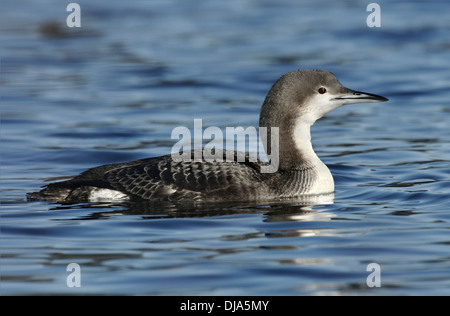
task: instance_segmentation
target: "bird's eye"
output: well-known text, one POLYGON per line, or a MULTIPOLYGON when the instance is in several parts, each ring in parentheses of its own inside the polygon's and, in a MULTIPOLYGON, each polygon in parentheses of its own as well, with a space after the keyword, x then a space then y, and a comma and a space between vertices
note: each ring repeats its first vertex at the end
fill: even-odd
POLYGON ((327 92, 326 88, 322 87, 321 86, 318 90, 319 93, 322 94, 326 93, 327 92))

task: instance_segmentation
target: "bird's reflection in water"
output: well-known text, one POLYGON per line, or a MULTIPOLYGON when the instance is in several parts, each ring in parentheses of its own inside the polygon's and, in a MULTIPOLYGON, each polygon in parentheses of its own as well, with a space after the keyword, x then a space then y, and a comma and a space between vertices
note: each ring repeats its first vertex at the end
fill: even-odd
POLYGON ((147 220, 166 218, 173 218, 212 217, 243 214, 264 214, 264 222, 292 222, 315 221, 326 221, 335 216, 332 212, 321 212, 325 209, 325 205, 333 204, 334 194, 329 195, 309 196, 299 198, 280 201, 268 202, 195 202, 196 201, 179 203, 162 201, 158 202, 140 201, 114 203, 112 202, 93 203, 73 204, 59 204, 52 210, 71 209, 90 209, 94 211, 88 215, 85 214, 75 218, 87 220, 104 219, 114 216, 135 215, 147 220))

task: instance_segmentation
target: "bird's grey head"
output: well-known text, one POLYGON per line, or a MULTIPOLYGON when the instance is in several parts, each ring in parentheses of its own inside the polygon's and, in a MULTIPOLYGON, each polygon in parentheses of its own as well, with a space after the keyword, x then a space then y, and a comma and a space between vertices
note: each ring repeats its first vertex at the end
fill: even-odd
POLYGON ((324 70, 299 70, 284 74, 272 87, 267 96, 261 109, 260 126, 270 127, 281 126, 302 119, 306 123, 310 125, 327 113, 343 105, 354 103, 377 102, 388 101, 384 97, 372 94, 355 91, 347 88, 342 85, 332 73, 324 70))
POLYGON ((343 86, 332 73, 322 70, 299 70, 285 74, 273 85, 268 94, 261 109, 260 120, 260 127, 267 127, 267 133, 262 133, 261 137, 267 154, 272 153, 273 149, 279 153, 279 161, 281 169, 295 168, 299 160, 308 161, 316 154, 307 151, 311 149, 310 136, 310 127, 317 120, 327 113, 345 104, 388 101, 387 99, 377 95, 355 91, 343 86), (273 141, 271 132, 272 128, 278 128, 278 137, 273 141))

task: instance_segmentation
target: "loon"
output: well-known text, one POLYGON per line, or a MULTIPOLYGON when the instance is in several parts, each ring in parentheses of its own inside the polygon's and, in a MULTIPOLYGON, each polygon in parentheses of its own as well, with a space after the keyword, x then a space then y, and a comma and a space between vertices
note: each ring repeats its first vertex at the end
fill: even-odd
MULTIPOLYGON (((261 172, 262 167, 269 163, 259 159, 250 161, 248 154, 244 162, 234 161, 213 162, 203 160, 177 161, 168 155, 121 163, 108 164, 92 168, 69 180, 47 184, 40 192, 27 193, 28 200, 45 200, 63 203, 93 202, 107 200, 191 201, 254 201, 279 200, 309 195, 319 195, 334 194, 334 180, 330 171, 314 152, 311 142, 310 128, 316 121, 329 112, 343 105, 357 103, 389 101, 388 99, 378 95, 351 90, 343 86, 332 73, 324 70, 297 70, 285 74, 279 78, 269 91, 262 105, 259 123, 260 127, 279 127, 278 158, 278 171, 270 173, 261 172)), ((271 150, 270 145, 265 144, 266 153, 271 150)), ((243 153, 235 152, 235 157, 243 153)))

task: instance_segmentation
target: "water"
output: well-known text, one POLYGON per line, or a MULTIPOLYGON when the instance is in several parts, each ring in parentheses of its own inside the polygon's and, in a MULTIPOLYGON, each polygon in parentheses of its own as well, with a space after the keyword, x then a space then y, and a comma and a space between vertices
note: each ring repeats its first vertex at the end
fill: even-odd
POLYGON ((381 2, 381 28, 367 28, 366 4, 356 1, 170 1, 78 1, 82 10, 82 29, 67 29, 65 4, 55 0, 1 2, 1 294, 25 294, 276 295, 450 295, 450 135, 449 131, 450 109, 450 21, 447 1, 416 1, 381 2), (166 154, 175 142, 169 136, 175 126, 193 127, 193 118, 203 118, 203 126, 257 126, 259 109, 269 88, 282 73, 300 68, 319 68, 333 71, 344 85, 357 90, 380 94, 391 99, 386 103, 349 105, 332 112, 315 124, 312 131, 315 150, 333 172, 336 184, 334 204, 306 207, 294 202, 273 205, 227 204, 201 206, 113 204, 86 204, 64 205, 45 202, 25 202, 25 194, 55 178, 74 175, 92 166, 166 154), (367 287, 368 263, 378 263, 381 273, 381 287, 367 287), (81 269, 81 287, 67 287, 69 263, 78 263, 81 269))

